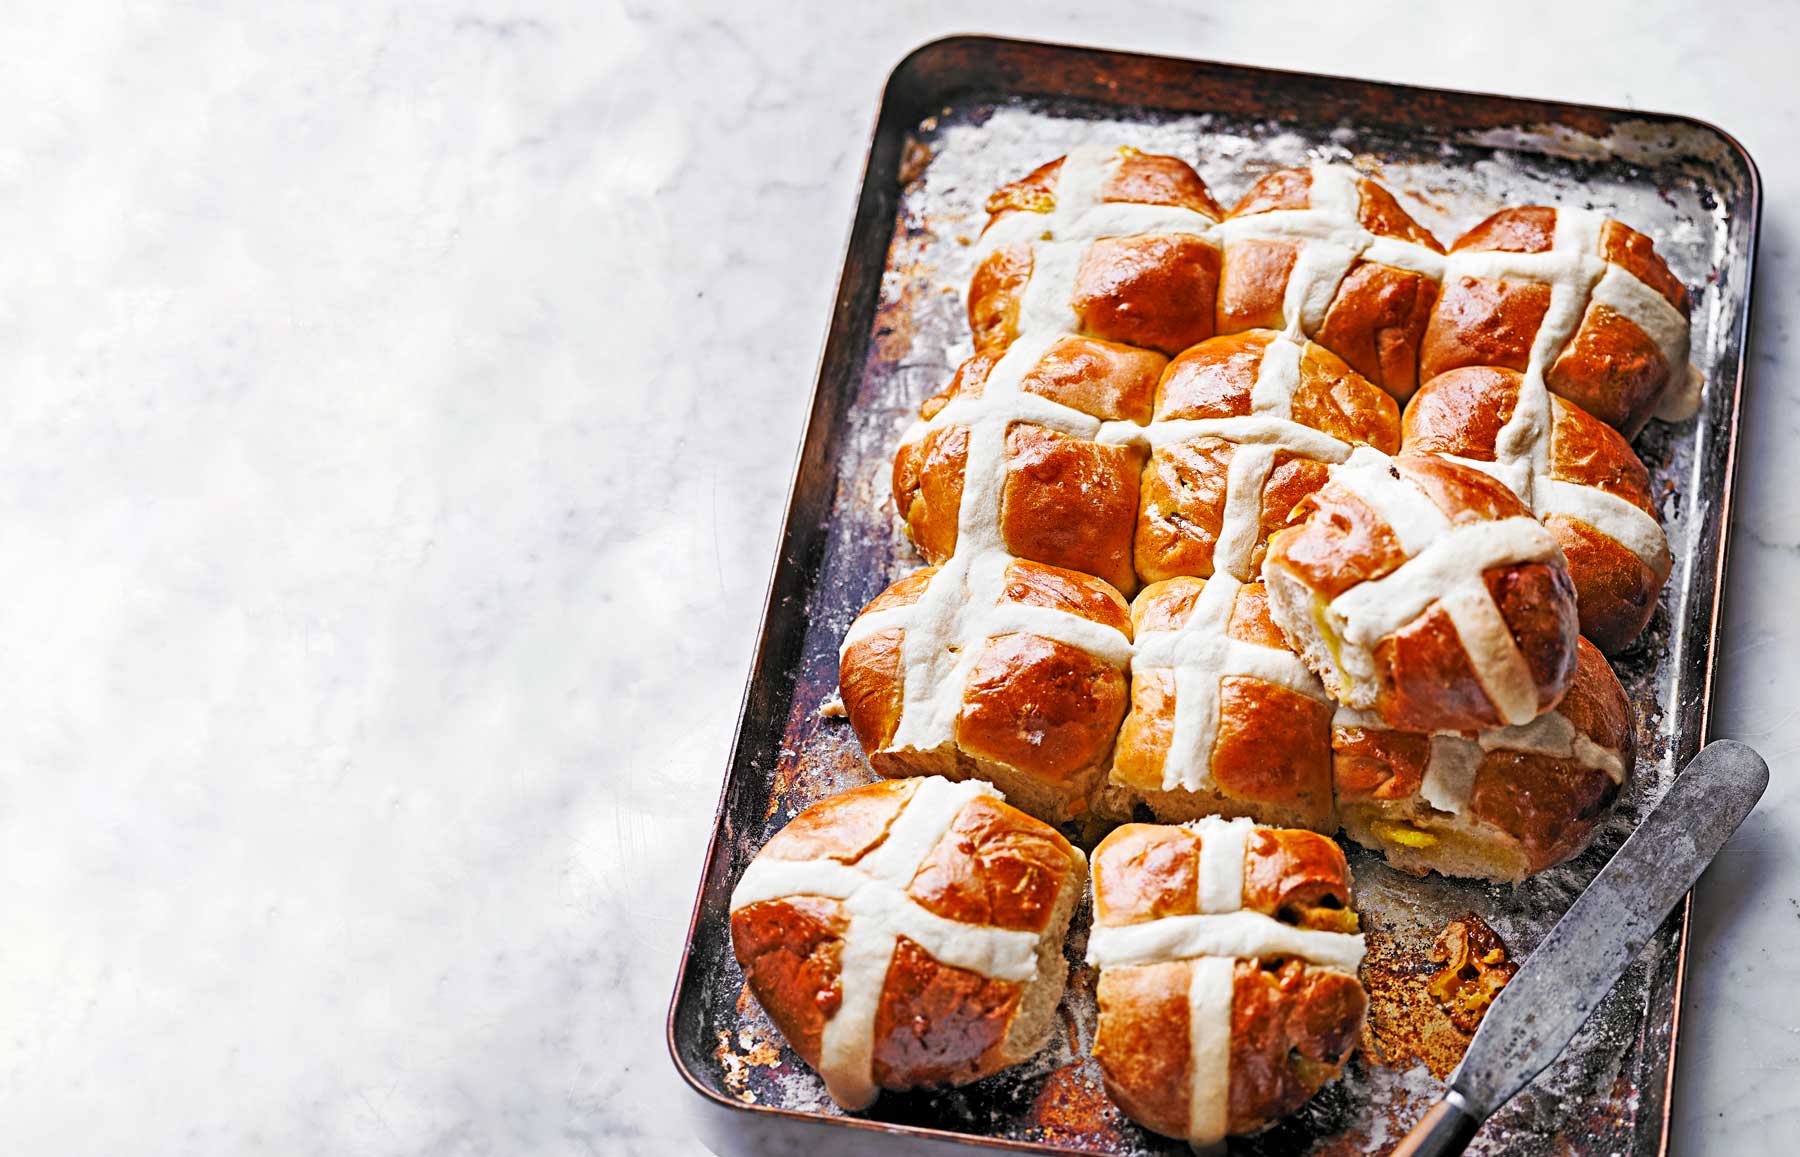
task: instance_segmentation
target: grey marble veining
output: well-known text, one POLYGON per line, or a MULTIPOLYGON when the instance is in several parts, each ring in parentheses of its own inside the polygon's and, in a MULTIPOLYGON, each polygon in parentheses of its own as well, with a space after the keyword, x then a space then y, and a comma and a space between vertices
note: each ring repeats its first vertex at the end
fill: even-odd
POLYGON ((1005 4, 374 3, 39 5, 8 14, 0 152, 0 629, 0 1019, 0 1130, 17 1153, 664 1154, 700 1151, 660 1035, 875 106, 886 71, 913 45, 954 31, 982 31, 1690 113, 1735 132, 1761 163, 1767 198, 1717 728, 1765 751, 1775 784, 1700 889, 1676 1095, 1676 1153, 1782 1153, 1800 1103, 1800 612, 1796 236, 1794 12, 1770 0, 1724 12, 1665 1, 1624 6, 1521 2, 1476 23, 1447 6, 1005 4))

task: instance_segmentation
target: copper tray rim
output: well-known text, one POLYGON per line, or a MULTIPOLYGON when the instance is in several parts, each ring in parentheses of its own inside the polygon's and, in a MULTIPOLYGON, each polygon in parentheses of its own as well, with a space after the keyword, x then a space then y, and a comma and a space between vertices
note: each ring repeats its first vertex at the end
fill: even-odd
MULTIPOLYGON (((1717 651, 1729 558, 1749 336, 1755 311, 1755 272, 1760 241, 1762 182, 1759 165, 1736 136, 1710 120, 1685 114, 1405 83, 1054 41, 960 33, 934 38, 908 51, 885 76, 869 145, 864 153, 859 191, 842 244, 845 259, 835 287, 831 317, 816 360, 806 424, 795 452, 778 549, 767 584, 757 640, 743 694, 666 1018, 663 1044, 684 1083, 710 1105, 760 1119, 837 1127, 921 1142, 1045 1155, 1078 1153, 1084 1150, 1035 1142, 740 1101, 718 1093, 689 1068, 678 1045, 676 1021, 689 983, 693 947, 705 906, 706 865, 712 864, 727 822, 728 806, 755 688, 765 667, 782 573, 791 564, 786 548, 793 538, 806 448, 830 433, 821 429, 820 403, 828 385, 830 355, 836 342, 860 340, 839 330, 856 292, 855 244, 859 224, 878 196, 874 183, 881 125, 898 105, 896 87, 909 71, 932 54, 960 46, 1049 51, 1092 58, 1129 59, 1206 68, 1276 81, 1346 83, 1408 93, 1542 106, 1545 110, 1686 125, 1713 135, 1745 169, 1749 240, 1744 259, 1745 283, 1743 307, 1727 329, 1739 335, 1731 385, 1731 419, 1725 437, 1724 487, 1718 498, 1720 537, 1714 565, 1712 603, 1707 620, 1697 748, 1711 739, 1713 693, 1718 670, 1717 651)), ((1670 919, 1680 923, 1657 1156, 1668 1157, 1693 904, 1691 889, 1670 919)))

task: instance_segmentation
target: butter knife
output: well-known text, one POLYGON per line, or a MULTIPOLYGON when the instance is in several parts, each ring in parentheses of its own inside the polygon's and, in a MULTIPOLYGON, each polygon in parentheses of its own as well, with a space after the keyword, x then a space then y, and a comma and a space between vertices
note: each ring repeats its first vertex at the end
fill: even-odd
POLYGON ((1556 1058, 1764 793, 1770 775, 1763 759, 1745 744, 1721 739, 1706 746, 1675 779, 1672 786, 1549 933, 1491 1005, 1450 1082, 1448 1094, 1425 1114, 1389 1157, 1435 1157, 1463 1152, 1485 1120, 1556 1058))

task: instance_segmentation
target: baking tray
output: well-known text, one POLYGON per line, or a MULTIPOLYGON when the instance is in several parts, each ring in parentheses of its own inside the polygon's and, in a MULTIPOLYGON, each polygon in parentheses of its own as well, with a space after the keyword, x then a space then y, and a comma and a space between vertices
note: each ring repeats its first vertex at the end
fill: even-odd
MULTIPOLYGON (((1426 950, 1445 921, 1470 909, 1484 916, 1523 959, 1706 736, 1760 202, 1756 166, 1730 135, 1692 118, 1419 88, 1195 61, 978 37, 955 37, 917 49, 889 77, 875 129, 755 657, 666 1032, 680 1074, 703 1098, 697 1122, 719 1152, 936 1148, 948 1142, 1029 1152, 1178 1153, 1186 1147, 1138 1129, 1108 1102, 1091 1058, 1094 974, 1083 966, 1085 914, 1066 948, 1071 974, 1059 1036, 1033 1061, 964 1089, 884 1096, 864 1115, 843 1115, 751 998, 729 948, 728 899, 735 880, 764 841, 807 804, 874 778, 848 725, 817 710, 835 692, 837 645, 858 610, 893 579, 923 564, 900 531, 886 484, 893 449, 920 402, 943 386, 970 346, 961 293, 988 192, 1084 140, 1126 144, 1188 158, 1227 206, 1263 171, 1316 158, 1347 160, 1401 192, 1445 242, 1503 203, 1575 204, 1605 209, 1647 233, 1694 293, 1692 359, 1708 376, 1701 414, 1674 427, 1655 422, 1634 444, 1650 467, 1676 564, 1646 635, 1615 664, 1638 712, 1639 769, 1616 814, 1583 857, 1515 887, 1399 875, 1365 850, 1348 848, 1369 942, 1370 1029, 1344 1077, 1299 1113, 1256 1137, 1231 1141, 1235 1154, 1384 1152, 1437 1096, 1464 1040, 1425 997, 1426 950)), ((1475 1153, 1664 1153, 1688 920, 1687 904, 1666 923, 1560 1060, 1482 1130, 1475 1153)))

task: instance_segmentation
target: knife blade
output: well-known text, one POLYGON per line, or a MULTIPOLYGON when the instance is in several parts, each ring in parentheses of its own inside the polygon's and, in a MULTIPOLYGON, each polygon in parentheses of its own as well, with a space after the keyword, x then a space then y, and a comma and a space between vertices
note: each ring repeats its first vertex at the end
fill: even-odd
POLYGON ((1706 746, 1675 779, 1672 786, 1544 939, 1490 1007, 1451 1080, 1449 1094, 1432 1108, 1393 1152, 1392 1157, 1426 1157, 1461 1152, 1485 1119, 1552 1063, 1760 798, 1770 778, 1765 761, 1747 745, 1722 739, 1706 746))

